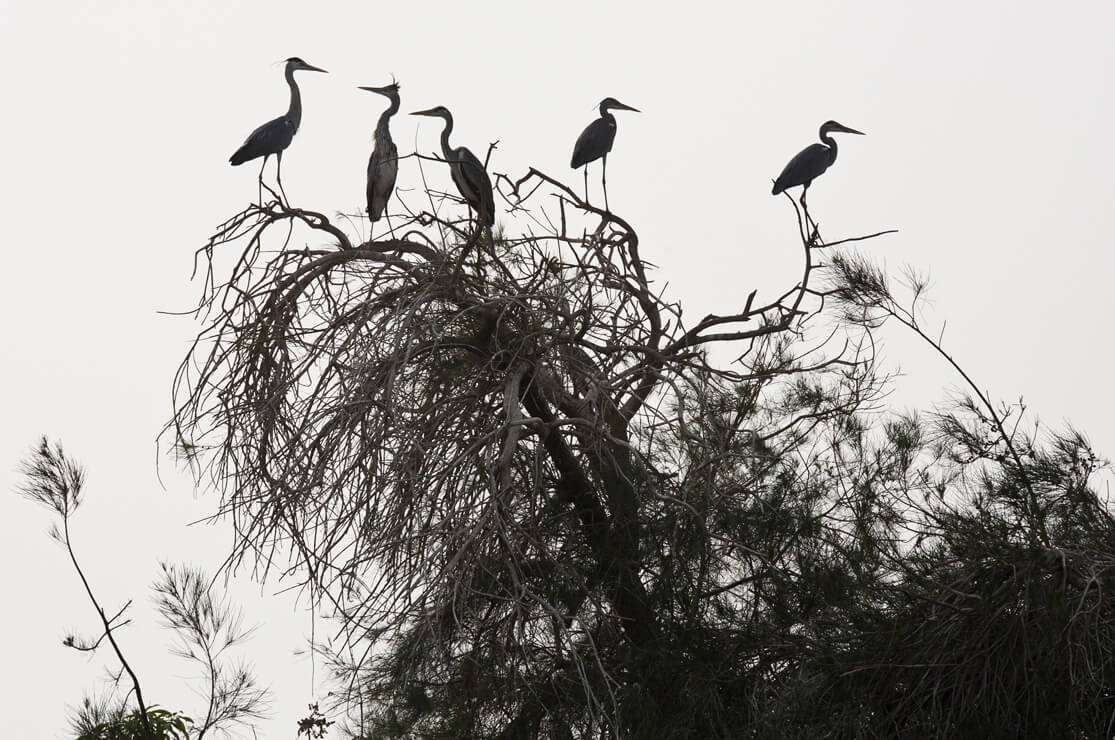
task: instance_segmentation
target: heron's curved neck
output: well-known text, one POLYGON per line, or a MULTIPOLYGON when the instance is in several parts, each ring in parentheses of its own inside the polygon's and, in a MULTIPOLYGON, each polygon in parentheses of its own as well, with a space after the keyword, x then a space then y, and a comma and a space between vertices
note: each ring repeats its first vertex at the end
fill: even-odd
POLYGON ((378 120, 376 131, 388 131, 388 123, 390 118, 397 113, 400 107, 400 99, 397 97, 390 98, 391 103, 389 108, 382 113, 378 120))
POLYGON ((829 149, 829 157, 830 165, 836 158, 838 149, 836 140, 833 138, 827 130, 822 129, 819 135, 821 140, 829 149))
POLYGON ((301 101, 299 88, 295 81, 293 68, 288 68, 285 73, 285 78, 290 88, 290 102, 287 117, 291 122, 295 131, 299 128, 302 111, 301 101))
POLYGON ((453 150, 449 142, 449 137, 453 129, 453 122, 452 117, 446 116, 444 119, 444 127, 441 136, 441 143, 444 155, 447 160, 452 159, 452 154, 453 150))

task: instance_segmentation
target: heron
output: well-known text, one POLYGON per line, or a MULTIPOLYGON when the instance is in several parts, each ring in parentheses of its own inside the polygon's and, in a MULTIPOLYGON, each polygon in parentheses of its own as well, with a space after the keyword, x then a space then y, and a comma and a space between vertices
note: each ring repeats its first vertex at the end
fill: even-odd
POLYGON ((606 210, 610 210, 608 204, 606 186, 606 166, 607 156, 613 145, 617 129, 616 118, 610 113, 612 109, 639 112, 636 108, 624 104, 612 97, 606 97, 599 105, 600 117, 588 125, 579 136, 575 144, 571 160, 571 168, 576 169, 584 165, 586 201, 588 197, 587 174, 587 164, 603 157, 602 170, 602 185, 604 192, 606 210))
POLYGON ((311 65, 298 57, 291 57, 285 61, 285 77, 290 89, 290 104, 286 113, 260 126, 249 135, 243 144, 230 158, 230 163, 235 166, 262 156, 264 160, 260 172, 259 178, 261 186, 263 173, 268 157, 273 154, 277 156, 277 178, 280 190, 285 198, 281 180, 281 160, 283 151, 289 146, 300 125, 302 110, 300 92, 293 73, 300 70, 323 72, 327 71, 311 65))
POLYGON ((412 112, 411 115, 417 115, 443 118, 445 123, 441 135, 441 144, 443 155, 449 165, 451 176, 462 197, 475 212, 478 224, 489 227, 494 226, 494 203, 492 185, 483 164, 470 150, 464 147, 453 148, 448 141, 454 125, 452 114, 442 105, 427 110, 412 112))
POLYGON ((823 143, 814 143, 802 150, 790 160, 774 183, 772 194, 777 195, 791 187, 802 185, 801 204, 805 206, 807 189, 815 178, 821 175, 835 162, 837 155, 837 142, 828 134, 838 132, 864 135, 863 132, 845 126, 835 121, 829 120, 820 126, 819 137, 823 143))
POLYGON ((394 187, 398 170, 397 149, 392 139, 389 129, 389 120, 400 109, 399 84, 394 81, 390 84, 382 87, 360 86, 359 89, 379 94, 388 98, 390 105, 380 116, 374 132, 374 146, 368 162, 366 191, 368 215, 373 224, 382 217, 394 187))

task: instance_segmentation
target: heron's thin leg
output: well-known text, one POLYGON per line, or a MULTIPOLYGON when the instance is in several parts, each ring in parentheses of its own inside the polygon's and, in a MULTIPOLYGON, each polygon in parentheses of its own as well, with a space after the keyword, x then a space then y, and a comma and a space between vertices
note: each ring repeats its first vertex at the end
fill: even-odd
POLYGON ((282 153, 281 151, 276 154, 277 158, 277 180, 280 191, 282 194, 285 205, 289 205, 289 199, 286 195, 281 180, 281 163, 282 153))
POLYGON ((262 208, 262 200, 263 178, 265 166, 269 155, 265 155, 259 173, 257 180, 257 202, 262 208))
POLYGON ((587 164, 583 168, 584 180, 584 184, 585 200, 587 204, 589 197, 588 193, 587 176, 587 164))
POLYGON ((608 203, 608 200, 606 184, 606 171, 607 153, 603 154, 602 171, 602 184, 605 202, 605 210, 610 213, 610 207, 608 203))

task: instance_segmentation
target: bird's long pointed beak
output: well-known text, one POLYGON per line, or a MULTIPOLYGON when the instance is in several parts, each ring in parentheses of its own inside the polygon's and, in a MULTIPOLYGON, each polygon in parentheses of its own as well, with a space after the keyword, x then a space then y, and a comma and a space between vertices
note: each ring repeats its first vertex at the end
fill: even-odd
POLYGON ((862 135, 867 135, 863 133, 865 132, 860 131, 847 127, 842 126, 840 131, 847 133, 862 135))
POLYGON ((411 111, 410 115, 431 115, 431 113, 432 109, 426 109, 428 110, 424 110, 412 112, 411 111))
POLYGON ((365 86, 358 86, 358 89, 378 93, 382 93, 386 91, 387 87, 365 86))
POLYGON ((636 112, 641 112, 640 110, 631 106, 621 103, 618 107, 624 110, 636 112))
POLYGON ((302 69, 309 71, 315 71, 324 73, 328 73, 327 70, 312 65, 306 64, 302 69))

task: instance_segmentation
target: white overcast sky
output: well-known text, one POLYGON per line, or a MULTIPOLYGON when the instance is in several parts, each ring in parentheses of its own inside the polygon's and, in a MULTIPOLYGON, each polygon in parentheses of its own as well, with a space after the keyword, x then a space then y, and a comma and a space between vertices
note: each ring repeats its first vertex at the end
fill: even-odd
MULTIPOLYGON (((89 470, 86 505, 74 521, 74 542, 107 609, 134 598, 133 625, 120 636, 155 703, 197 714, 201 703, 182 683, 191 669, 166 657, 168 635, 156 626, 148 589, 161 558, 216 567, 229 540, 223 528, 184 525, 210 511, 215 501, 162 459, 163 487, 157 479, 156 435, 169 413, 171 376, 197 326, 157 312, 187 310, 201 289, 188 281, 193 254, 217 224, 255 197, 256 163, 232 169, 226 159, 254 127, 287 108, 280 61, 295 54, 332 74, 302 73, 304 124, 284 161, 284 183, 293 203, 329 213, 362 209, 364 167, 382 99, 354 88, 401 80, 404 112, 444 104, 456 115, 454 142, 481 151, 498 138, 492 169, 518 175, 532 165, 579 183, 567 166, 573 141, 609 94, 644 112, 622 113, 609 173, 611 205, 639 230, 643 252, 690 317, 734 309, 752 288, 769 297, 793 285, 801 262, 791 207, 769 193, 771 179, 830 117, 868 134, 841 137, 840 159, 811 189, 810 204, 829 239, 895 228, 901 231, 866 248, 893 269, 910 264, 932 275, 932 322, 947 321, 945 344, 982 385, 1000 400, 1022 396, 1045 423, 1078 425, 1107 454, 1115 453, 1115 403, 1110 390, 1113 251, 1115 4, 1104 2, 785 2, 781 3, 435 2, 25 2, 0 0, 0 45, 5 91, 0 160, 4 248, 0 295, 6 349, 0 369, 0 471, 5 492, 15 486, 17 463, 41 433, 60 440, 89 470)), ((67 629, 95 632, 96 619, 60 549, 46 537, 47 514, 12 493, 0 500, 7 670, 0 672, 5 737, 64 737, 63 710, 95 684, 109 653, 89 659, 59 645, 67 629)), ((271 595, 286 584, 245 584, 235 587, 252 621, 264 623, 246 652, 275 693, 276 719, 260 728, 259 737, 294 737, 293 721, 315 697, 311 661, 293 654, 309 640, 311 618, 271 595)), ((942 399, 958 380, 923 348, 889 331, 886 360, 904 370, 895 403, 925 408, 942 399)), ((392 128, 401 153, 435 149, 440 122, 399 115, 392 128)), ((418 185, 411 159, 400 171, 399 188, 418 185)))

